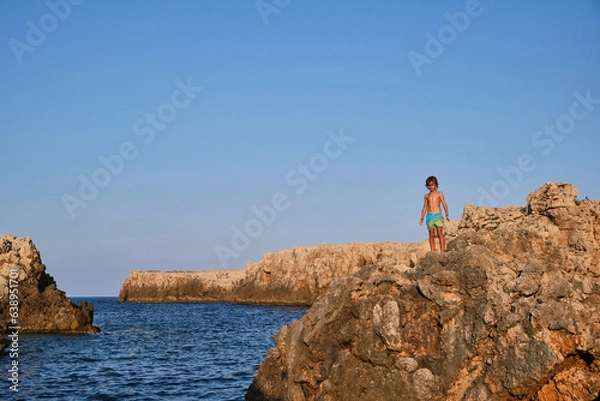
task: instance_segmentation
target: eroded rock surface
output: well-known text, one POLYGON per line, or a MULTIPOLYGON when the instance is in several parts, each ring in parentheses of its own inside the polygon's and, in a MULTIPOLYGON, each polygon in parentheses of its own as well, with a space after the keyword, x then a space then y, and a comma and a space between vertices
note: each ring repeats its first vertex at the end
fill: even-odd
POLYGON ((355 243, 339 245, 329 245, 325 244, 307 247, 303 246, 267 254, 257 263, 249 263, 246 267, 245 277, 238 289, 239 298, 245 300, 253 300, 258 303, 285 304, 285 303, 310 305, 320 295, 329 288, 332 282, 339 278, 356 272, 366 265, 383 264, 391 266, 406 267, 414 266, 419 259, 427 253, 429 246, 426 242, 418 243, 404 243, 387 242, 383 243, 355 243))
POLYGON ((229 270, 199 271, 172 271, 168 272, 154 271, 131 271, 120 291, 119 301, 136 302, 208 302, 231 301, 235 299, 235 289, 245 275, 245 271, 241 269, 233 269, 229 270))
POLYGON ((96 332, 100 330, 93 325, 93 305, 83 302, 79 306, 72 303, 65 293, 57 288, 54 278, 46 272, 46 266, 41 262, 40 253, 29 238, 18 238, 12 235, 0 235, 0 329, 3 334, 7 327, 18 325, 20 333, 71 333, 96 332), (9 308, 17 300, 18 304, 18 317, 11 316, 9 308))
POLYGON ((299 246, 293 249, 266 253, 258 263, 248 263, 245 269, 220 270, 191 272, 187 271, 162 272, 156 271, 132 271, 124 283, 118 300, 132 302, 212 302, 219 301, 257 304, 300 305, 309 305, 328 288, 333 281, 345 275, 356 272, 365 266, 379 263, 394 266, 413 266, 429 249, 427 243, 387 243, 355 243, 340 245, 299 246))
POLYGON ((246 397, 247 401, 304 400, 469 400, 600 400, 600 201, 576 201, 577 191, 572 185, 550 182, 527 197, 527 206, 498 209, 467 206, 458 228, 458 236, 450 242, 447 254, 429 253, 413 267, 376 264, 335 281, 327 291, 317 299, 304 317, 283 328, 275 338, 276 348, 271 349, 259 369, 246 397))

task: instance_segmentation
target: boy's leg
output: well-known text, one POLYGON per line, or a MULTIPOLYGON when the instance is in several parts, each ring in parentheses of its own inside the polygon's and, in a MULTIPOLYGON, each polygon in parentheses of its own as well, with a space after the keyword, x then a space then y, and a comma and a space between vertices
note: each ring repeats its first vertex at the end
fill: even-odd
POLYGON ((430 229, 429 232, 429 242, 431 251, 435 251, 435 233, 434 229, 430 229))
POLYGON ((445 250, 445 240, 443 230, 443 228, 439 227, 437 229, 436 227, 437 233, 437 235, 439 239, 440 245, 440 252, 442 252, 442 254, 445 250))

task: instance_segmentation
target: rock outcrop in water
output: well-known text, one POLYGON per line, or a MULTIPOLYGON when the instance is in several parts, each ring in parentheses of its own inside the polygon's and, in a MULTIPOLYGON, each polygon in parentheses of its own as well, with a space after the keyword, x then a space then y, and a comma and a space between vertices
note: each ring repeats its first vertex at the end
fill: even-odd
POLYGON ((416 400, 478 401, 491 400, 600 400, 600 201, 576 201, 577 190, 569 184, 549 183, 527 197, 527 206, 501 209, 466 206, 457 237, 449 243, 447 254, 429 253, 413 267, 381 264, 366 267, 333 283, 327 291, 317 299, 304 317, 283 328, 275 338, 276 348, 271 349, 259 369, 246 397, 247 401, 356 400, 367 401, 416 400))
POLYGON ((100 330, 93 325, 93 305, 84 302, 78 307, 66 297, 64 292, 57 288, 53 277, 46 272, 46 268, 41 260, 39 251, 29 238, 18 238, 12 235, 0 235, 0 288, 4 289, 0 293, 0 332, 4 333, 7 327, 18 326, 18 333, 73 333, 96 332, 100 330), (9 308, 18 304, 18 316, 9 308))
POLYGON ((355 243, 340 245, 301 246, 293 249, 266 253, 258 263, 248 263, 245 269, 189 272, 185 271, 164 272, 154 271, 132 271, 124 283, 119 296, 119 301, 138 302, 213 302, 217 301, 259 304, 298 305, 309 305, 328 288, 333 281, 345 275, 359 271, 362 267, 373 264, 383 264, 393 266, 413 266, 429 249, 427 242, 417 243, 355 243))
POLYGON ((235 290, 245 273, 244 269, 232 269, 230 270, 196 271, 172 271, 168 272, 154 271, 142 271, 136 270, 131 272, 122 286, 119 296, 119 301, 134 302, 210 302, 233 301, 235 290))

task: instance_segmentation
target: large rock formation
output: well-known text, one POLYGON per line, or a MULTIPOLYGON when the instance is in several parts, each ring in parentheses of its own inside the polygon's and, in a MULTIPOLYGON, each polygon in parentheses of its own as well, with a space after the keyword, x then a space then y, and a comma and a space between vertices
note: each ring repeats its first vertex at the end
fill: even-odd
POLYGON ((18 326, 18 333, 70 333, 97 332, 99 329, 93 325, 93 305, 82 302, 80 306, 75 305, 66 297, 64 292, 57 289, 54 279, 46 271, 46 267, 42 263, 39 251, 29 238, 18 238, 12 235, 0 235, 0 302, 0 332, 4 333, 7 327, 18 326), (18 305, 18 311, 10 308, 18 305))
POLYGON ((333 281, 345 275, 356 272, 365 266, 373 264, 383 264, 393 266, 413 266, 429 249, 427 242, 417 243, 355 243, 340 245, 301 246, 293 249, 268 253, 257 263, 248 263, 245 269, 198 272, 182 271, 167 272, 149 271, 132 271, 122 286, 119 301, 138 302, 211 302, 218 301, 260 304, 299 305, 309 305, 328 288, 333 281))
POLYGON ((249 263, 246 267, 246 273, 244 279, 237 288, 238 300, 275 304, 312 304, 316 298, 328 289, 332 282, 341 277, 359 271, 362 267, 374 264, 382 264, 392 266, 414 266, 419 259, 427 253, 429 246, 426 242, 418 243, 404 243, 387 242, 383 243, 355 243, 340 245, 322 245, 307 247, 301 247, 266 254, 257 264, 249 263))
POLYGON ((527 205, 523 207, 494 208, 476 207, 469 204, 465 206, 463 216, 459 224, 458 233, 478 231, 489 231, 497 229, 527 229, 556 244, 568 247, 570 251, 582 257, 598 257, 598 244, 600 240, 600 228, 598 221, 600 213, 599 202, 587 200, 577 201, 577 190, 573 185, 562 183, 551 182, 546 184, 534 192, 529 194, 527 198, 527 205))
POLYGON ((271 349, 259 369, 246 397, 247 401, 320 400, 460 400, 469 401, 500 400, 600 400, 600 201, 576 201, 576 188, 567 184, 550 183, 529 195, 527 207, 496 209, 466 206, 457 238, 450 242, 447 254, 429 253, 413 267, 382 265, 364 267, 360 272, 341 278, 316 300, 303 318, 283 328, 275 338, 276 348, 271 349))
POLYGON ((228 270, 198 271, 172 271, 168 272, 154 271, 131 271, 121 289, 119 296, 119 301, 136 302, 215 302, 232 300, 234 291, 236 287, 244 276, 244 269, 232 269, 228 270))

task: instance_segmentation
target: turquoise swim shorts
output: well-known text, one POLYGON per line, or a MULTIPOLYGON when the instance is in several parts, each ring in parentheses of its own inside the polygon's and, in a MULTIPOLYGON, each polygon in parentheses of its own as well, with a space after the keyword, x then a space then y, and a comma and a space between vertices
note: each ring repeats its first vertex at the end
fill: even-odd
POLYGON ((428 230, 432 230, 435 228, 442 228, 444 224, 444 218, 441 213, 427 214, 426 217, 426 222, 428 230))

